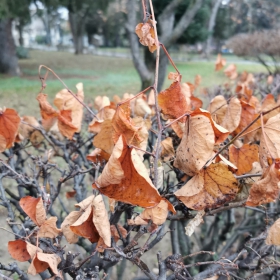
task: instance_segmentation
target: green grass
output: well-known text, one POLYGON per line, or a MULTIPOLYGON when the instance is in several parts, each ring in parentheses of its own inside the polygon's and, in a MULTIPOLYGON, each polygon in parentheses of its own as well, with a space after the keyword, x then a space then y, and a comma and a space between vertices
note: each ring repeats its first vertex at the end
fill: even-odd
MULTIPOLYGON (((88 55, 76 56, 72 54, 63 52, 54 52, 30 51, 30 59, 22 60, 19 61, 22 76, 18 77, 0 76, 0 107, 11 107, 17 109, 20 114, 34 115, 39 116, 39 110, 36 97, 41 88, 41 84, 38 78, 38 65, 43 64, 53 69, 70 88, 75 92, 75 85, 79 82, 84 83, 85 101, 92 102, 97 95, 106 95, 111 97, 115 95, 121 95, 126 92, 133 93, 137 93, 140 88, 140 80, 131 60, 119 58, 103 57, 88 55)), ((187 63, 178 63, 177 66, 182 73, 184 82, 193 82, 196 74, 202 75, 202 83, 201 87, 211 87, 228 81, 222 72, 214 72, 214 62, 189 62, 187 63)), ((52 74, 49 74, 45 91, 49 96, 49 101, 51 102, 56 93, 64 87, 52 74)), ((237 65, 239 71, 257 72, 264 71, 264 67, 257 65, 244 63, 237 65)), ((164 87, 169 87, 170 81, 166 80, 164 87)), ((170 65, 168 71, 174 71, 170 65)))

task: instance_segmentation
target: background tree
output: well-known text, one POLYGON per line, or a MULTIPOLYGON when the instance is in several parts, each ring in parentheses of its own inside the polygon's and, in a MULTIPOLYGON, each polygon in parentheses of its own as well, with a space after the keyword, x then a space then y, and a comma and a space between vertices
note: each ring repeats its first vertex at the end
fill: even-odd
MULTIPOLYGON (((29 7, 31 0, 25 0, 21 1, 21 5, 18 4, 18 1, 14 0, 10 0, 8 1, 1 1, 0 4, 0 57, 0 73, 5 73, 13 75, 19 75, 19 70, 18 63, 16 55, 16 49, 14 39, 12 35, 12 24, 13 20, 17 20, 19 30, 22 30, 24 24, 25 24, 30 20, 29 13, 29 7)), ((20 36, 20 44, 23 44, 22 36, 20 36)))

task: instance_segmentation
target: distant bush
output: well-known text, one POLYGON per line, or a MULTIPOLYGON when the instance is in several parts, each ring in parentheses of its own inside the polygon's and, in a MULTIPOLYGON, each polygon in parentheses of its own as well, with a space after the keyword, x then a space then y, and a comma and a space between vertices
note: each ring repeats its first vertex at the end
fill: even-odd
POLYGON ((20 46, 16 48, 16 54, 19 59, 25 59, 29 58, 29 50, 21 46, 20 46))
POLYGON ((263 31, 255 32, 251 34, 240 34, 235 36, 228 41, 227 46, 232 49, 234 53, 238 56, 245 57, 249 57, 257 59, 258 61, 266 67, 269 73, 280 73, 280 69, 278 64, 280 61, 280 47, 279 43, 280 39, 280 30, 269 30, 267 31, 263 31), (271 59, 271 63, 268 63, 268 56, 270 61, 271 59))
POLYGON ((46 36, 44 35, 37 35, 35 38, 35 42, 38 44, 43 44, 41 45, 46 44, 47 40, 46 41, 46 36))

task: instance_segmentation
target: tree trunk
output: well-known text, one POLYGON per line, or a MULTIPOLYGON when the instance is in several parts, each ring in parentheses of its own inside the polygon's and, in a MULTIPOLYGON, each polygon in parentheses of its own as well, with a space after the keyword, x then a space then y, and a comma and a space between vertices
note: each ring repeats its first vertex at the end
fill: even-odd
POLYGON ((18 25, 17 23, 16 27, 19 33, 19 40, 18 42, 21 47, 25 46, 24 45, 23 32, 23 28, 24 26, 21 20, 19 18, 18 25))
POLYGON ((16 50, 13 37, 12 34, 12 19, 1 19, 0 22, 0 39, 1 37, 0 44, 0 73, 10 74, 13 75, 19 75, 18 58, 17 60, 16 54, 16 50))
POLYGON ((210 57, 209 56, 211 53, 211 49, 213 34, 214 26, 215 28, 216 19, 220 4, 221 4, 222 0, 214 0, 216 1, 213 6, 212 9, 210 18, 209 22, 208 29, 209 34, 208 37, 206 44, 206 52, 205 50, 206 57, 210 57))
POLYGON ((81 54, 83 53, 83 49, 84 47, 83 42, 84 26, 84 22, 81 20, 79 20, 79 15, 76 13, 69 11, 69 21, 72 35, 75 52, 76 55, 81 54))
MULTIPOLYGON (((135 28, 138 22, 136 15, 136 1, 127 1, 127 12, 128 18, 126 27, 128 32, 132 56, 134 65, 141 79, 141 85, 142 89, 152 85, 154 79, 155 59, 155 55, 153 54, 148 55, 147 50, 144 51, 145 54, 143 58, 140 53, 138 38, 135 34, 135 28)), ((159 39, 160 42, 164 44, 166 48, 169 48, 172 44, 176 42, 189 25, 199 9, 203 5, 203 0, 196 0, 191 8, 187 9, 175 27, 174 28, 175 11, 182 0, 172 0, 166 7, 156 20, 158 20, 162 35, 159 39)), ((158 91, 160 91, 164 83, 168 63, 168 59, 162 49, 160 53, 160 58, 158 87, 158 91)))

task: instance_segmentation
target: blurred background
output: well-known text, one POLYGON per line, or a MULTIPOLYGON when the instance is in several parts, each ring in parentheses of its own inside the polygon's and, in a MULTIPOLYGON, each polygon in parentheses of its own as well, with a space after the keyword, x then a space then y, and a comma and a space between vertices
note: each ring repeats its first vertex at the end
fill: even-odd
MULTIPOLYGON (((142 6, 141 1, 115 0, 0 0, 0 90, 1 106, 14 107, 22 114, 32 110, 36 113, 38 109, 32 102, 40 89, 40 82, 37 74, 39 65, 43 64, 53 69, 69 87, 73 88, 77 82, 83 82, 85 87, 85 95, 89 98, 99 95, 121 95, 126 92, 135 93, 151 84, 153 79, 154 57, 147 48, 140 45, 134 31, 137 24, 143 21, 142 6)), ((153 0, 158 25, 160 42, 164 43, 182 74, 184 82, 193 82, 195 75, 199 74, 202 78, 201 87, 209 87, 226 82, 226 77, 221 73, 214 73, 214 63, 217 53, 222 53, 228 62, 237 64, 238 71, 259 72, 263 71, 278 72, 278 58, 280 54, 279 40, 280 0, 153 0)), ((159 88, 163 88, 166 76, 166 67, 171 71, 166 55, 162 54, 161 59, 159 88)), ((49 77, 46 92, 52 96, 63 87, 54 77, 49 77)))

